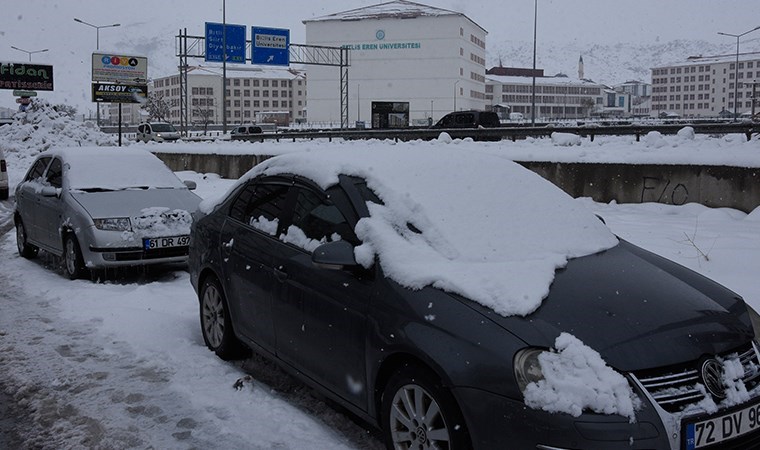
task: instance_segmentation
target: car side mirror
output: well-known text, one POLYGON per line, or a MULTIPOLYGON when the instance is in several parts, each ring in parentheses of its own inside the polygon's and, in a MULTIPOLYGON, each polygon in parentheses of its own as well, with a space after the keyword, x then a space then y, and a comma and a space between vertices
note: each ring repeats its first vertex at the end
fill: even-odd
POLYGON ((356 267, 357 263, 354 256, 354 246, 346 241, 341 240, 323 244, 317 247, 312 254, 312 260, 313 264, 321 268, 336 270, 340 270, 349 267, 356 267))
POLYGON ((189 180, 183 180, 184 185, 190 190, 195 190, 197 186, 196 182, 189 180))
POLYGON ((43 197, 57 197, 58 195, 59 189, 51 186, 43 186, 40 192, 43 197))

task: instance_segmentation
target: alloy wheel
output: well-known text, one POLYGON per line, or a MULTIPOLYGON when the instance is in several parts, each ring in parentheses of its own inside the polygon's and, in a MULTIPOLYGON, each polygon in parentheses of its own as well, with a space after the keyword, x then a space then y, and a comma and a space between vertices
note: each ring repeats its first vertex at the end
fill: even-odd
POLYGON ((390 424, 393 444, 395 449, 404 450, 451 449, 449 431, 437 402, 423 387, 413 384, 409 384, 400 388, 394 396, 390 413, 390 424))
POLYGON ((202 325, 203 331, 211 347, 216 349, 222 345, 225 327, 224 320, 224 305, 220 294, 215 285, 208 285, 203 293, 202 310, 202 325))

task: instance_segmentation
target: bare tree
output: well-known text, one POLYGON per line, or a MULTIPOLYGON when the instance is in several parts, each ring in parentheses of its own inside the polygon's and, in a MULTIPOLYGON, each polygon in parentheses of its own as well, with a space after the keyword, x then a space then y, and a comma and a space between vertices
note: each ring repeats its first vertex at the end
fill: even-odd
POLYGON ((585 116, 589 116, 592 110, 596 105, 593 99, 588 97, 585 97, 581 99, 581 107, 583 108, 585 116))
POLYGON ((208 96, 200 105, 194 107, 192 113, 194 118, 198 118, 198 123, 203 124, 203 132, 205 136, 207 132, 208 125, 214 123, 215 117, 213 105, 214 102, 213 97, 208 96))
POLYGON ((159 121, 165 121, 170 115, 170 103, 164 98, 163 94, 158 94, 152 93, 148 95, 147 101, 143 104, 141 108, 147 111, 151 120, 155 119, 159 121))

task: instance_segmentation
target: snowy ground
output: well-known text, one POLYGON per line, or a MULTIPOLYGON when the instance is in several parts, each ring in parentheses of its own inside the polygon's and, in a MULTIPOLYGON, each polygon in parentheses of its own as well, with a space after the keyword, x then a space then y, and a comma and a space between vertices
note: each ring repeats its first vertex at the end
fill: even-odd
MULTIPOLYGON (((369 449, 382 447, 376 435, 267 362, 254 358, 241 363, 222 362, 204 347, 198 323, 198 304, 186 272, 180 268, 125 273, 106 283, 66 280, 54 259, 42 252, 36 260, 24 260, 17 255, 11 217, 14 199, 0 203, 0 368, 0 448, 134 448, 369 449), (242 378, 242 390, 232 387, 242 378)), ((760 265, 760 208, 748 215, 736 210, 706 208, 699 205, 670 206, 658 204, 624 205, 594 203, 587 198, 576 200, 603 217, 616 235, 676 261, 722 283, 740 293, 753 306, 760 310, 760 286, 755 279, 760 265)), ((515 159, 535 160, 737 164, 760 168, 758 141, 746 142, 740 137, 721 138, 652 136, 638 144, 629 139, 599 139, 568 147, 548 139, 513 143, 431 142, 412 145, 459 145, 477 150, 505 152, 515 159)), ((8 158, 12 189, 18 183, 40 145, 56 140, 69 145, 81 144, 81 134, 33 136, 34 146, 19 145, 20 127, 10 136, 0 135, 0 145, 8 158)), ((155 150, 245 152, 263 149, 262 144, 219 143, 194 144, 158 145, 155 150)), ((179 173, 180 178, 196 180, 200 197, 209 198, 223 194, 232 183, 213 174, 179 173)), ((384 146, 394 143, 287 143, 266 145, 267 152, 280 153, 334 145, 384 146)))

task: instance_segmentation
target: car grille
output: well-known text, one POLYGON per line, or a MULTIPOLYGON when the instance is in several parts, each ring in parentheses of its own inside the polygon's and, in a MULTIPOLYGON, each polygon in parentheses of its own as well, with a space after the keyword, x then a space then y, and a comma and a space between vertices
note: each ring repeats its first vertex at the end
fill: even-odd
MULTIPOLYGON (((706 390, 701 386, 697 386, 703 384, 699 370, 699 361, 695 361, 689 364, 639 372, 634 374, 637 379, 659 405, 665 410, 671 413, 681 412, 689 407, 698 403, 706 398, 706 390)), ((742 379, 748 391, 754 389, 760 382, 760 362, 752 344, 752 342, 736 351, 730 352, 722 356, 727 357, 737 353, 745 371, 742 379)))

